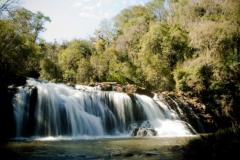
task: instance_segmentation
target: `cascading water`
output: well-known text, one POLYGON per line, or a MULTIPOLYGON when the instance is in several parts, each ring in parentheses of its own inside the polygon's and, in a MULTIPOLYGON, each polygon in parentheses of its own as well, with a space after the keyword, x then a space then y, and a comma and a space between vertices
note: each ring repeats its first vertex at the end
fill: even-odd
POLYGON ((106 92, 90 89, 78 90, 66 85, 38 81, 33 79, 28 79, 26 86, 19 87, 19 91, 15 96, 13 100, 14 113, 16 124, 16 137, 26 137, 37 136, 41 137, 56 136, 68 136, 73 137, 90 136, 94 137, 99 136, 109 136, 130 135, 134 127, 142 127, 147 124, 148 126, 156 130, 158 136, 179 136, 190 135, 194 132, 189 128, 189 124, 180 120, 177 114, 170 108, 166 105, 156 96, 153 98, 143 95, 134 94, 130 95, 124 93, 114 92, 106 92))

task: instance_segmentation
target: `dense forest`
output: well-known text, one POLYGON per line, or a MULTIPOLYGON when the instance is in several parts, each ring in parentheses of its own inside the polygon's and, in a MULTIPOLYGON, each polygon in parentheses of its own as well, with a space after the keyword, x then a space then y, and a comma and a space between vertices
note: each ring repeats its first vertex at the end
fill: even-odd
POLYGON ((0 65, 1 81, 12 75, 17 75, 31 77, 58 82, 87 84, 96 82, 111 81, 117 82, 121 84, 134 84, 157 92, 168 91, 181 92, 189 96, 198 97, 207 107, 208 112, 217 117, 220 117, 224 127, 238 124, 240 111, 239 107, 240 99, 240 1, 234 0, 153 0, 143 6, 133 6, 122 11, 113 20, 104 21, 92 37, 86 40, 81 39, 60 43, 49 43, 40 38, 39 34, 45 30, 44 25, 51 22, 50 18, 40 12, 34 13, 24 8, 19 7, 16 0, 0 0, 0 65))

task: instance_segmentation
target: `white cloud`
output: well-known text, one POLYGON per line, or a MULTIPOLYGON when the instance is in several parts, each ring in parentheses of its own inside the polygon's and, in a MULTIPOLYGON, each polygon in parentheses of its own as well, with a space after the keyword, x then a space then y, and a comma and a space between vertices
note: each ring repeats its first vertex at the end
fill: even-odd
POLYGON ((106 19, 110 19, 115 16, 123 9, 129 6, 149 1, 150 0, 50 0, 23 0, 23 6, 30 10, 35 12, 40 11, 44 13, 45 15, 50 17, 52 21, 46 24, 46 32, 42 33, 42 37, 48 41, 52 41, 55 39, 59 41, 64 40, 70 40, 76 38, 86 38, 93 34, 95 30, 99 27, 100 22, 106 19))
POLYGON ((139 4, 144 4, 147 0, 105 0, 75 0, 75 3, 73 4, 73 8, 78 11, 78 15, 82 17, 87 18, 85 17, 96 19, 96 18, 101 19, 114 17, 119 11, 120 10, 128 6, 139 4))

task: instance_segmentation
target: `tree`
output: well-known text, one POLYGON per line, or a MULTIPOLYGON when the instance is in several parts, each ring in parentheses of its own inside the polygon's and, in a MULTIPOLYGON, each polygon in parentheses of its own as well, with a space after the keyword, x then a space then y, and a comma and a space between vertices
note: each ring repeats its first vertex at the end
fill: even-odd
POLYGON ((90 59, 91 67, 92 65, 93 79, 96 81, 105 81, 107 80, 106 76, 107 77, 109 70, 109 62, 112 57, 108 56, 107 56, 103 53, 95 53, 97 54, 93 54, 90 59))
POLYGON ((46 22, 50 22, 50 18, 46 16, 45 16, 40 12, 34 13, 26 9, 22 8, 19 8, 15 10, 11 12, 10 11, 10 16, 9 18, 17 25, 19 33, 23 34, 27 34, 32 37, 32 38, 35 43, 37 39, 38 39, 39 33, 45 30, 44 25, 46 22))
POLYGON ((106 20, 101 21, 99 29, 98 28, 95 32, 95 35, 96 41, 102 41, 105 45, 105 47, 109 47, 111 43, 114 39, 116 35, 116 27, 115 29, 113 21, 108 20, 104 19, 106 20))
POLYGON ((141 50, 141 43, 140 45, 141 40, 144 35, 148 30, 148 23, 147 25, 144 21, 143 23, 137 25, 133 25, 133 26, 128 28, 123 34, 119 35, 115 42, 114 43, 115 47, 119 53, 120 54, 121 54, 127 58, 132 62, 135 63, 137 59, 139 51, 141 50))
POLYGON ((67 47, 66 49, 62 50, 58 58, 59 62, 59 66, 60 65, 64 75, 63 76, 66 81, 71 80, 69 81, 76 82, 76 75, 78 71, 79 67, 79 64, 82 59, 89 59, 92 53, 92 48, 91 44, 87 41, 79 40, 75 40, 77 41, 72 41, 67 47))
POLYGON ((53 80, 58 81, 62 80, 62 73, 59 66, 50 60, 45 58, 40 61, 40 78, 42 79, 49 80, 53 80))
POLYGON ((39 12, 35 14, 23 8, 11 8, 17 1, 10 0, 6 0, 1 2, 1 7, 4 9, 8 9, 9 13, 2 19, 0 20, 1 30, 0 41, 1 53, 1 69, 4 73, 9 74, 19 74, 29 76, 38 77, 40 69, 40 60, 43 56, 40 53, 41 48, 37 42, 38 36, 39 33, 44 30, 44 23, 50 19, 39 12))
POLYGON ((144 35, 142 39, 141 48, 141 53, 139 56, 139 65, 144 73, 147 85, 152 88, 157 88, 161 90, 170 90, 174 89, 174 82, 172 74, 171 74, 173 70, 177 63, 183 61, 188 52, 188 42, 187 33, 178 26, 172 25, 163 22, 161 23, 152 24, 148 33, 144 35))
POLYGON ((140 24, 145 23, 149 24, 152 17, 149 14, 146 8, 147 7, 141 6, 134 6, 128 9, 123 10, 120 14, 116 16, 115 20, 115 24, 117 31, 118 34, 124 33, 124 31, 128 30, 130 27, 135 26, 140 24))
POLYGON ((38 52, 38 48, 36 44, 31 41, 29 41, 29 37, 25 35, 21 34, 19 34, 16 30, 16 25, 10 21, 6 20, 1 20, 0 23, 0 65, 1 73, 4 74, 4 73, 9 74, 26 74, 27 71, 29 66, 28 67, 28 62, 31 57, 33 57, 36 52, 38 52))
POLYGON ((167 1, 169 0, 154 0, 150 1, 150 2, 146 4, 146 6, 152 16, 156 21, 160 21, 165 18, 164 17, 164 16, 167 17, 166 15, 167 13, 167 9, 169 8, 166 8, 169 2, 167 1), (165 7, 164 5, 165 2, 165 7))
POLYGON ((86 58, 82 59, 78 62, 79 64, 76 76, 76 79, 77 83, 88 83, 92 81, 93 81, 93 70, 91 65, 89 59, 84 59, 86 58))

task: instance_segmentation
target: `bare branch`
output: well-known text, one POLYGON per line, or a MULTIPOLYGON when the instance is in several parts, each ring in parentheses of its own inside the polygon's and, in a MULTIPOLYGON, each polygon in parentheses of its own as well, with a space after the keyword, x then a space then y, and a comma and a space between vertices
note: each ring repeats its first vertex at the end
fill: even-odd
POLYGON ((16 7, 19 1, 20 0, 0 0, 0 17, 1 17, 6 13, 8 13, 16 7))

